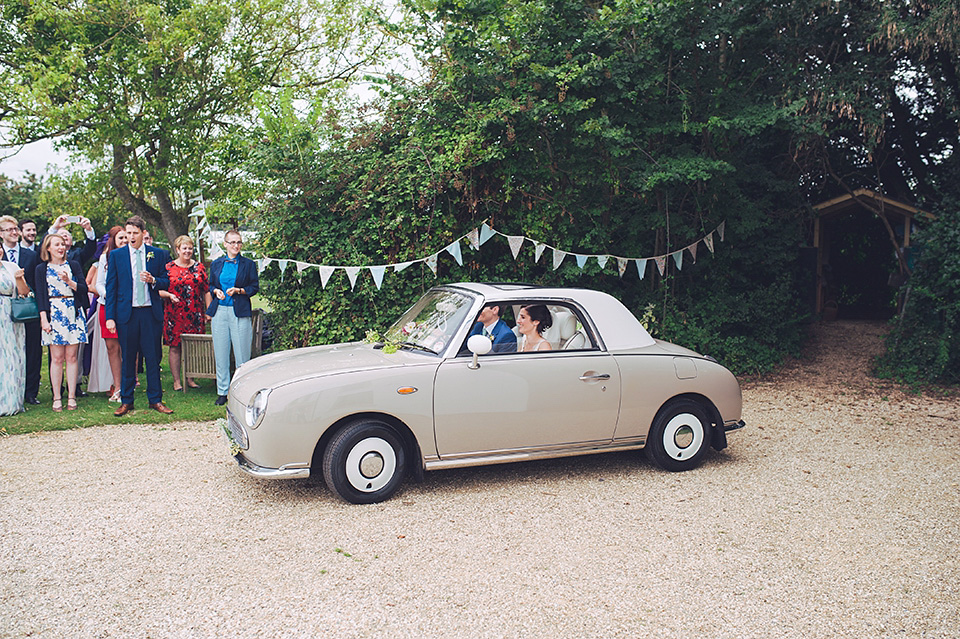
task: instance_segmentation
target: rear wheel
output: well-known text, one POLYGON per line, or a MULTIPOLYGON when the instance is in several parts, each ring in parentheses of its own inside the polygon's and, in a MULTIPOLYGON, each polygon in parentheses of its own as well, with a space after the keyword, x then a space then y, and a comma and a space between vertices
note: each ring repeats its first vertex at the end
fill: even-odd
POLYGON ((323 475, 328 488, 348 502, 357 504, 374 503, 388 499, 399 487, 405 472, 406 464, 404 447, 398 434, 389 426, 379 421, 363 420, 349 425, 342 429, 327 446, 323 456, 323 475))
POLYGON ((660 410, 655 419, 649 434, 645 448, 647 457, 663 469, 675 472, 693 469, 700 464, 709 447, 710 441, 710 422, 704 409, 697 402, 687 399, 678 399, 669 403, 660 410))

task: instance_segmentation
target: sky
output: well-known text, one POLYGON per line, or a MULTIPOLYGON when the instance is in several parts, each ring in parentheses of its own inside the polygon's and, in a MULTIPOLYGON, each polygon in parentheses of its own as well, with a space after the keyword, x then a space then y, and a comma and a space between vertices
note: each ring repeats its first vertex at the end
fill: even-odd
POLYGON ((23 147, 13 156, 13 149, 0 149, 0 173, 15 181, 21 181, 28 171, 38 176, 48 176, 71 165, 69 158, 66 154, 56 151, 49 140, 44 140, 23 147))

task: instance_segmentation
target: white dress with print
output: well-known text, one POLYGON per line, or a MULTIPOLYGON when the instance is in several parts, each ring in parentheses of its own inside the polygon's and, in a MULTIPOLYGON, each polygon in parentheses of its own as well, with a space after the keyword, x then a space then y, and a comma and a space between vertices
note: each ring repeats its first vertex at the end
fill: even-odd
POLYGON ((64 272, 71 276, 70 267, 68 263, 57 265, 47 264, 46 280, 49 294, 50 310, 48 318, 52 332, 41 331, 41 342, 43 346, 87 343, 86 322, 82 314, 82 308, 79 319, 73 296, 73 290, 59 278, 59 273, 64 272))

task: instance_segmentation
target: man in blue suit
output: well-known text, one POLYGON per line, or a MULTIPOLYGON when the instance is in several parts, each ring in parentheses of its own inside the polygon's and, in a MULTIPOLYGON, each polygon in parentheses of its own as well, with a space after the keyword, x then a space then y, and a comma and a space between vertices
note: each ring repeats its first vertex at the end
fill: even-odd
POLYGON ((169 254, 164 250, 144 244, 145 222, 137 215, 126 220, 125 230, 128 238, 127 246, 112 250, 108 257, 105 306, 106 328, 118 331, 122 361, 121 404, 114 414, 119 417, 132 411, 136 381, 137 354, 142 352, 147 379, 147 395, 150 408, 167 415, 174 412, 162 403, 162 391, 160 378, 157 343, 162 329, 163 309, 159 291, 168 289, 169 281, 166 265, 169 261, 169 254))
MULTIPOLYGON (((24 271, 24 277, 31 291, 36 292, 35 273, 39 258, 33 250, 23 247, 20 243, 20 230, 17 222, 12 216, 3 216, 0 220, 0 235, 2 239, 3 255, 0 259, 17 263, 24 271)), ((41 402, 37 398, 40 380, 42 355, 40 321, 38 319, 24 322, 25 332, 25 344, 26 372, 24 399, 25 404, 37 405, 41 402)))
POLYGON ((478 320, 471 331, 470 336, 481 334, 488 336, 492 342, 492 351, 496 353, 509 352, 515 352, 517 348, 517 337, 510 328, 501 318, 501 307, 497 305, 484 306, 478 317, 478 320))

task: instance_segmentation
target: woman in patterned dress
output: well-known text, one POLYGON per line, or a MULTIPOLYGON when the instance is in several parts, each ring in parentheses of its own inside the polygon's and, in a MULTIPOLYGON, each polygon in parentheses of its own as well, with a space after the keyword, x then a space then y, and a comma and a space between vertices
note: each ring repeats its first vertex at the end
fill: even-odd
MULTIPOLYGON (((205 328, 205 310, 211 301, 208 285, 207 274, 203 264, 193 260, 194 246, 193 240, 184 234, 175 239, 174 246, 177 258, 166 265, 169 276, 169 289, 159 293, 165 299, 164 313, 163 342, 169 346, 169 363, 174 382, 173 391, 183 391, 180 374, 181 356, 181 341, 180 336, 184 333, 203 333, 205 328)), ((186 384, 192 388, 198 387, 193 379, 185 379, 186 384)))
POLYGON ((41 262, 37 265, 36 276, 37 287, 36 295, 41 324, 41 344, 50 347, 50 377, 53 394, 53 411, 62 412, 61 385, 64 376, 63 369, 65 363, 68 393, 67 410, 77 410, 76 387, 78 360, 78 344, 87 342, 86 326, 84 309, 89 305, 88 289, 78 262, 66 260, 67 247, 62 237, 57 234, 50 234, 44 238, 40 251, 41 262))
POLYGON ((22 323, 14 322, 11 317, 11 298, 15 293, 25 297, 31 292, 25 280, 23 270, 15 263, 3 260, 0 264, 0 415, 13 415, 23 411, 23 405, 26 373, 25 344, 25 329, 22 323))

